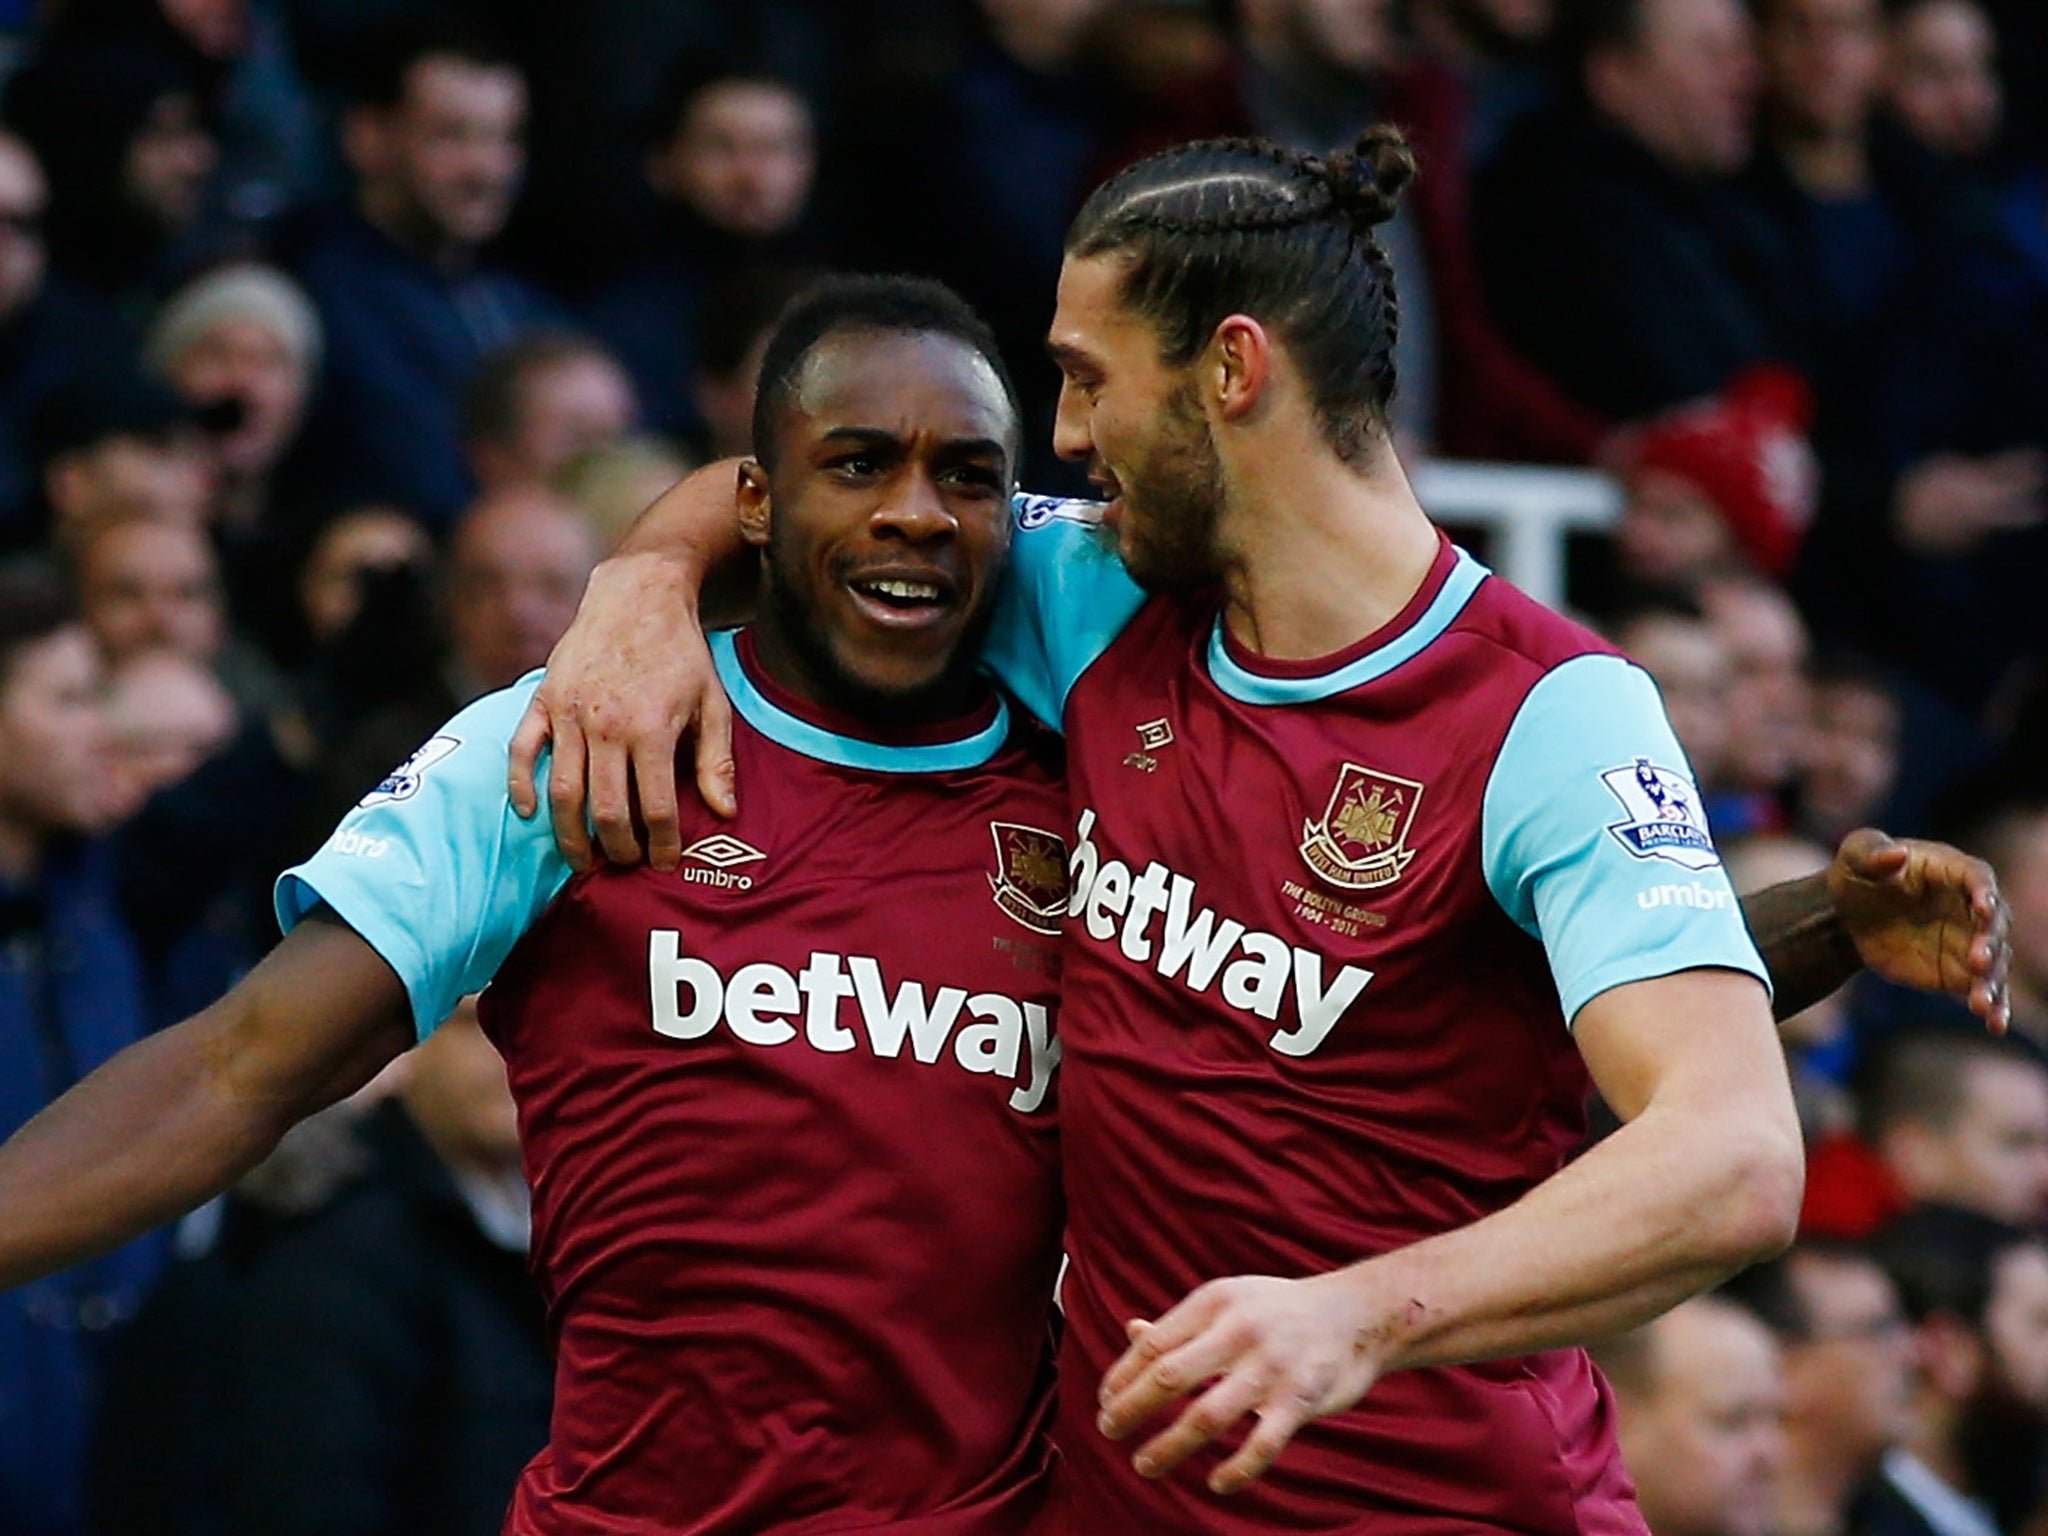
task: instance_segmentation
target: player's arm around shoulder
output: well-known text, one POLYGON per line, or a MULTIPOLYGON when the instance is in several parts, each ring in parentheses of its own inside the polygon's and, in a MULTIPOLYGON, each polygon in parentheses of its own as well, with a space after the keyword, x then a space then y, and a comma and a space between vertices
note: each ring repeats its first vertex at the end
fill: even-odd
POLYGON ((15 1285, 69 1266, 174 1218, 218 1193, 265 1156, 291 1124, 358 1088, 414 1041, 406 992, 395 973, 362 938, 340 923, 318 919, 301 925, 226 996, 199 1014, 124 1050, 36 1116, 0 1149, 0 1288, 15 1285))

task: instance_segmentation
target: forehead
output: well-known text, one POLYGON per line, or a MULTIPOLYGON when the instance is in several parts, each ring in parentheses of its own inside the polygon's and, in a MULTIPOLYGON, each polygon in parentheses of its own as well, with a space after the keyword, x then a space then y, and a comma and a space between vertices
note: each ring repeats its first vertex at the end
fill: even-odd
POLYGON ((1018 426, 999 378, 987 359, 965 340, 936 333, 844 329, 830 333, 810 350, 795 381, 792 427, 818 436, 843 427, 879 428, 902 437, 930 437, 943 441, 986 438, 1014 447, 1018 426))
POLYGON ((1094 352, 1133 339, 1150 339, 1145 323, 1123 305, 1121 292, 1126 266, 1113 252, 1065 257, 1058 282, 1056 311, 1047 341, 1056 352, 1062 348, 1094 352))
POLYGON ((417 108, 440 111, 496 113, 515 113, 524 109, 525 87, 521 73, 511 65, 489 64, 452 55, 433 54, 416 60, 406 72, 404 104, 417 108))
POLYGON ((686 131, 737 133, 798 133, 808 124, 808 110, 803 100, 791 89, 773 82, 737 80, 715 83, 703 89, 691 103, 682 122, 686 131))

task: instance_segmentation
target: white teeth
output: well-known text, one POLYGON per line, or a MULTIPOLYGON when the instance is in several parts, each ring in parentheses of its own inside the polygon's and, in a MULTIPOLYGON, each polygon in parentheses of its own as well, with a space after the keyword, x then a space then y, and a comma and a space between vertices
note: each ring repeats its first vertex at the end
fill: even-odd
POLYGON ((940 595, 938 588, 933 584, 891 579, 867 582, 862 585, 881 595, 908 601, 937 601, 940 595))

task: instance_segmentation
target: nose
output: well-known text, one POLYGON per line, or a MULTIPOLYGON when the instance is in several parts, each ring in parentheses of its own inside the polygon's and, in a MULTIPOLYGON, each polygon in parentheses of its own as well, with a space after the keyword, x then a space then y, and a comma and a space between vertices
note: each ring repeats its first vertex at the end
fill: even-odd
POLYGON ((870 520, 872 530, 879 537, 892 537, 919 544, 958 533, 959 523, 938 487, 928 473, 903 475, 875 508, 870 520))
POLYGON ((1085 405, 1073 385, 1063 380, 1057 401, 1053 443, 1055 455, 1065 461, 1084 462, 1094 453, 1085 405))

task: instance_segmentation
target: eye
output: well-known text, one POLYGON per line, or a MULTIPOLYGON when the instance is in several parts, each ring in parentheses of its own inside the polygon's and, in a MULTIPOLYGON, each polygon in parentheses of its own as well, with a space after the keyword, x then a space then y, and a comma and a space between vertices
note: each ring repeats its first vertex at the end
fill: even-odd
POLYGON ((829 472, 849 479, 868 479, 884 473, 883 459, 873 451, 862 450, 835 457, 827 462, 826 467, 829 472))
POLYGON ((1004 488, 1000 475, 992 469, 977 465, 961 465, 943 471, 938 478, 941 484, 957 490, 977 495, 1000 495, 1004 488))

